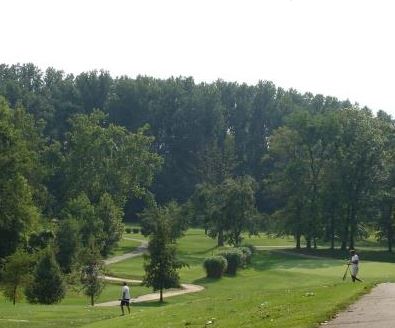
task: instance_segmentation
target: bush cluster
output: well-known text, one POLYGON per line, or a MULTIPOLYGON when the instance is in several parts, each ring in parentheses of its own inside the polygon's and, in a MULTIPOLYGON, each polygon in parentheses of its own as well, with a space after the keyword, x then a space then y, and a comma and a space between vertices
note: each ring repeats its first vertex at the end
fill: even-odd
POLYGON ((252 253, 249 247, 243 246, 238 248, 238 249, 243 253, 241 261, 242 261, 241 264, 242 267, 245 267, 251 263, 252 253))
POLYGON ((210 278, 221 278, 227 267, 228 264, 226 259, 222 256, 211 256, 213 257, 206 258, 203 263, 204 269, 205 267, 207 277, 210 278))
POLYGON ((256 252, 256 247, 254 245, 247 243, 246 243, 242 245, 242 247, 246 247, 249 248, 249 249, 251 253, 251 255, 254 255, 256 252))
POLYGON ((244 268, 251 263, 252 257, 256 250, 254 246, 250 245, 243 245, 243 246, 226 250, 221 251, 215 256, 210 257, 205 259, 203 266, 206 271, 207 277, 214 278, 219 278, 225 273, 232 275, 236 274, 238 268, 244 268))
POLYGON ((228 264, 227 268, 224 273, 227 273, 231 275, 235 275, 237 271, 238 268, 243 265, 243 253, 240 249, 234 248, 235 249, 231 249, 220 252, 218 255, 222 256, 227 260, 228 264))
POLYGON ((129 228, 125 228, 125 232, 128 234, 130 234, 132 231, 132 229, 128 227, 129 228))

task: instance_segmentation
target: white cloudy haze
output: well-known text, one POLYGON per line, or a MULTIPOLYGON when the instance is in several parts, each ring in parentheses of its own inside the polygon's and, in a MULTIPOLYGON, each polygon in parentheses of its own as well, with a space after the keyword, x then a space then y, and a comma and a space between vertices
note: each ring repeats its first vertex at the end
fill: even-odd
POLYGON ((395 47, 394 43, 395 23, 395 2, 391 0, 233 0, 111 0, 2 0, 1 5, 0 33, 1 37, 0 62, 9 64, 31 62, 43 69, 50 66, 72 73, 95 69, 106 69, 114 76, 126 74, 133 77, 139 74, 161 77, 178 76, 192 76, 198 81, 212 81, 219 78, 253 84, 260 80, 271 80, 279 86, 329 95, 366 105, 375 110, 382 109, 395 116, 394 78, 395 74, 395 47))

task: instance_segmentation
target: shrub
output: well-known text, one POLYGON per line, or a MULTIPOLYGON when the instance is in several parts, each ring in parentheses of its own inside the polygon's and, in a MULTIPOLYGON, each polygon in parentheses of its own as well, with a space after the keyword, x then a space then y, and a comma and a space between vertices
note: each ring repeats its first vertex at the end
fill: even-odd
POLYGON ((59 267, 52 252, 46 251, 38 262, 34 272, 32 284, 27 287, 25 291, 26 296, 29 302, 33 303, 50 304, 61 302, 65 295, 65 284, 59 267))
POLYGON ((203 263, 203 266, 206 271, 206 274, 208 278, 218 278, 222 277, 223 274, 227 268, 227 259, 222 256, 211 256, 213 257, 206 258, 203 263))
POLYGON ((133 231, 132 230, 131 228, 125 228, 125 232, 129 234, 133 231))
POLYGON ((256 252, 256 248, 255 246, 251 244, 246 243, 241 246, 244 247, 250 248, 249 249, 251 253, 251 255, 254 255, 256 252))
POLYGON ((229 274, 234 275, 236 274, 237 270, 242 264, 243 260, 243 256, 244 256, 241 250, 235 248, 233 249, 227 250, 219 253, 218 255, 222 256, 226 259, 228 264, 225 272, 229 274))
POLYGON ((242 247, 237 248, 242 251, 243 255, 242 262, 243 267, 251 263, 252 253, 249 247, 244 246, 240 246, 242 247))
POLYGON ((132 231, 134 234, 137 234, 141 231, 137 228, 133 228, 132 231))

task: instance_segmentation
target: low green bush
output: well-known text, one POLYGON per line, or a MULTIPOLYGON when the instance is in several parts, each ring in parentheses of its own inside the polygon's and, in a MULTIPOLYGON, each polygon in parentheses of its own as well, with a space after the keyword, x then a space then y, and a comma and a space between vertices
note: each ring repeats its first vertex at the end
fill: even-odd
POLYGON ((252 253, 249 247, 244 246, 240 246, 242 247, 237 248, 242 251, 243 255, 242 262, 242 266, 245 267, 245 266, 250 264, 251 263, 252 253))
POLYGON ((137 234, 141 231, 137 228, 133 228, 132 231, 134 234, 137 234))
POLYGON ((206 274, 208 278, 218 278, 222 277, 223 274, 227 268, 227 259, 222 256, 211 256, 213 257, 206 258, 203 263, 203 266, 206 271, 206 274))
POLYGON ((254 255, 256 252, 256 248, 255 246, 251 244, 246 243, 241 246, 243 247, 248 247, 251 253, 251 255, 254 255))
POLYGON ((225 273, 232 274, 230 275, 235 275, 237 271, 238 268, 243 265, 243 258, 244 256, 242 251, 236 248, 232 249, 231 249, 224 251, 221 252, 217 255, 222 256, 226 259, 228 264, 225 273))
POLYGON ((129 234, 133 231, 132 230, 131 228, 125 228, 125 232, 129 234))

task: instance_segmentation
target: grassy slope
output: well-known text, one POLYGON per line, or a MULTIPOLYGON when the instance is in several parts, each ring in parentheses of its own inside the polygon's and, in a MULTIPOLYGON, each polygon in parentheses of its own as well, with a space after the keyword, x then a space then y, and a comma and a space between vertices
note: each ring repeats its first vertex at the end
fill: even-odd
MULTIPOLYGON (((131 325, 138 327, 204 327, 207 321, 213 321, 212 327, 312 327, 328 318, 341 308, 348 304, 361 294, 367 291, 375 282, 386 281, 395 281, 395 265, 391 263, 361 262, 361 275, 366 281, 362 284, 352 284, 349 277, 345 283, 341 280, 345 267, 341 256, 337 259, 324 258, 320 259, 313 259, 287 254, 265 251, 259 252, 250 268, 242 271, 235 277, 226 277, 218 281, 205 280, 201 264, 203 258, 216 252, 215 242, 203 236, 201 231, 192 229, 179 243, 179 256, 192 266, 188 269, 183 269, 181 273, 183 282, 194 282, 207 287, 204 292, 168 299, 162 307, 157 302, 135 305, 131 316, 104 321, 87 326, 92 328, 111 327, 127 327, 131 325)), ((143 275, 142 262, 141 258, 110 266, 115 274, 129 274, 136 277, 143 275)), ((256 245, 293 245, 290 239, 272 239, 265 237, 254 237, 252 243, 256 245)))
MULTIPOLYGON (((342 306, 350 302, 361 293, 365 292, 375 281, 395 281, 395 264, 364 261, 362 255, 361 275, 367 282, 362 284, 352 284, 349 280, 343 283, 341 279, 345 268, 343 259, 311 259, 293 255, 265 251, 259 252, 250 268, 242 271, 235 277, 226 277, 217 281, 211 281, 204 278, 204 272, 201 267, 202 259, 216 252, 214 241, 204 236, 200 230, 191 229, 185 238, 179 241, 179 253, 181 258, 190 264, 190 268, 181 270, 182 282, 193 282, 207 287, 203 292, 170 298, 162 306, 156 302, 144 303, 133 306, 132 316, 119 317, 119 308, 95 308, 87 307, 87 298, 71 292, 60 305, 50 306, 18 304, 15 308, 10 304, 0 300, 0 327, 72 327, 92 323, 86 326, 91 328, 110 327, 118 328, 127 327, 204 327, 208 320, 215 321, 210 327, 311 327, 327 318, 342 306), (1 319, 16 319, 29 320, 29 323, 5 321, 1 319)), ((127 260, 110 266, 110 270, 121 276, 141 277, 143 273, 142 265, 143 261, 141 257, 127 260)), ((118 298, 119 286, 109 284, 98 301, 106 301, 118 298)), ((277 239, 259 238, 254 237, 254 245, 286 245, 290 240, 277 239)), ((148 292, 147 288, 132 286, 134 296, 148 292)))

